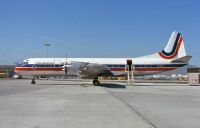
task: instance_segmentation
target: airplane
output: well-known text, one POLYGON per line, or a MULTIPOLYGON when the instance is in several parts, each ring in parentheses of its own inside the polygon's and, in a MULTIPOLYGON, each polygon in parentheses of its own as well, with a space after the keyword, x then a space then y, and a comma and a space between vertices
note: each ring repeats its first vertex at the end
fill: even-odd
POLYGON ((93 85, 99 85, 98 76, 104 76, 123 75, 127 74, 127 67, 129 67, 129 72, 132 65, 134 68, 134 75, 149 75, 162 72, 173 70, 183 66, 187 65, 192 56, 186 54, 182 35, 178 32, 174 31, 171 35, 169 40, 165 48, 161 51, 153 54, 135 58, 66 58, 29 58, 24 60, 21 64, 17 64, 14 69, 15 73, 24 76, 22 77, 28 76, 33 78, 31 82, 33 84, 35 84, 35 77, 38 76, 77 76, 83 78, 89 77, 93 79, 93 85))

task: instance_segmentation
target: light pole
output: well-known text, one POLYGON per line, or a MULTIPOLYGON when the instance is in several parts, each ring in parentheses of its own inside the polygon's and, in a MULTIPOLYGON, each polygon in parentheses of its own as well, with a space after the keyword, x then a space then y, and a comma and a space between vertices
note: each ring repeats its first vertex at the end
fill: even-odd
POLYGON ((47 59, 48 57, 48 47, 51 45, 48 43, 46 43, 43 45, 47 47, 47 59))

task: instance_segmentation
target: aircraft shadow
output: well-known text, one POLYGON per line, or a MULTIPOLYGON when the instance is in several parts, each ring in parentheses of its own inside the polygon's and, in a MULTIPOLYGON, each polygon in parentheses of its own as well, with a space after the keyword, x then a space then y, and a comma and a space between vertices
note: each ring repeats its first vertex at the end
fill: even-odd
POLYGON ((68 85, 81 85, 79 84, 70 84, 64 83, 66 84, 35 84, 36 86, 39 85, 46 85, 46 86, 50 85, 54 85, 58 86, 61 85, 59 86, 68 85))
POLYGON ((101 87, 112 88, 122 88, 120 89, 124 88, 123 89, 127 87, 125 85, 115 84, 109 84, 105 83, 107 84, 100 84, 101 87))

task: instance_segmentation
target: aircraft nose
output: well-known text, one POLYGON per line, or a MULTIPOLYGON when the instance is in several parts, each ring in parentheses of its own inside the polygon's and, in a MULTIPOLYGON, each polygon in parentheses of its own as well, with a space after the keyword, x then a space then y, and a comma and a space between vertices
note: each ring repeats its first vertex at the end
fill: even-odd
POLYGON ((20 67, 19 66, 15 66, 14 68, 14 72, 17 74, 20 74, 20 67))
POLYGON ((18 72, 17 67, 16 65, 14 68, 14 72, 17 73, 18 72))

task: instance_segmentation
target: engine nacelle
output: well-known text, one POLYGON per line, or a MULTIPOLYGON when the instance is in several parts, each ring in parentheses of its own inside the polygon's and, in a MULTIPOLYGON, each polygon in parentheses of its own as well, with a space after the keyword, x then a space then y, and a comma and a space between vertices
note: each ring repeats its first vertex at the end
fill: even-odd
POLYGON ((109 76, 113 74, 111 72, 106 66, 98 64, 83 63, 79 62, 76 62, 66 65, 63 66, 63 71, 65 71, 66 76, 76 76, 87 77, 94 78, 98 76, 104 75, 105 76, 109 76))

